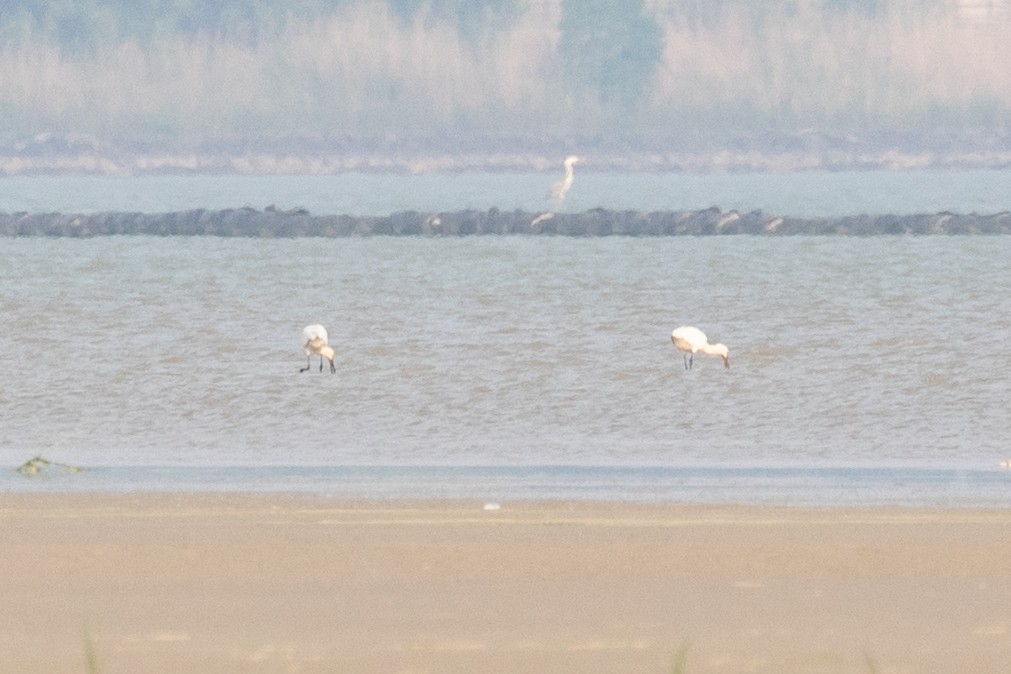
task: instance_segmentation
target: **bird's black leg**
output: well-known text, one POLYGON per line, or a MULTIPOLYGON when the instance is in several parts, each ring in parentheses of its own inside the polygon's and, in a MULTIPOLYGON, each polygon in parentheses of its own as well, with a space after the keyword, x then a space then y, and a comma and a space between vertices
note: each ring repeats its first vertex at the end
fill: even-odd
POLYGON ((311 365, 310 360, 310 359, 307 355, 307 365, 305 368, 301 368, 299 371, 300 373, 309 370, 311 365))
POLYGON ((330 370, 332 374, 335 374, 336 373, 336 369, 335 365, 333 361, 330 361, 330 370))
POLYGON ((688 354, 683 354, 683 357, 684 369, 687 370, 689 369, 688 360, 688 354))
POLYGON ((689 365, 688 369, 692 369, 693 367, 693 360, 694 352, 692 352, 689 356, 689 365))
POLYGON ((319 371, 322 372, 323 370, 323 358, 324 357, 320 356, 320 360, 319 371))

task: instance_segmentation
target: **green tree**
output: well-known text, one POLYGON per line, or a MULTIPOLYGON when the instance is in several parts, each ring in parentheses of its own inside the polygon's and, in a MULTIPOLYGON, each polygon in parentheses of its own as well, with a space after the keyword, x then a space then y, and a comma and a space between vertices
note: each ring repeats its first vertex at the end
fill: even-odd
POLYGON ((573 83, 590 87, 606 114, 621 115, 638 109, 652 81, 663 51, 663 34, 654 20, 646 15, 642 1, 583 0, 565 2, 560 28, 562 35, 559 47, 567 78, 573 83))

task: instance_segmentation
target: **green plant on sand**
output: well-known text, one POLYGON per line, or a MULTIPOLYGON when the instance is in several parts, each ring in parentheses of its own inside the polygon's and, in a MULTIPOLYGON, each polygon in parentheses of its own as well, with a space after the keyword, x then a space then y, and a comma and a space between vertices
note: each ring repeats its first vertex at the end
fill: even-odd
POLYGON ((39 455, 29 460, 17 468, 17 472, 27 477, 33 477, 37 475, 45 469, 50 467, 59 468, 68 473, 77 473, 85 470, 82 467, 51 461, 39 455))

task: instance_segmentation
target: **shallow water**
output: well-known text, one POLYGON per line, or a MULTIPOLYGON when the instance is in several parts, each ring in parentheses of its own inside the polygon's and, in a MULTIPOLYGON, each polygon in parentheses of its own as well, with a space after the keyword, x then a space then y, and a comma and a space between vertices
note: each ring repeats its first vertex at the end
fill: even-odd
MULTIPOLYGON (((4 239, 0 248, 0 370, 0 464, 14 467, 37 454, 97 470, 30 481, 11 470, 0 475, 0 489, 79 489, 244 488, 364 495, 478 495, 816 502, 1009 503, 1001 461, 1011 459, 1007 340, 1011 330, 1011 237, 762 238, 742 236, 651 240, 483 237, 452 239, 251 240, 199 238, 4 239), (668 337, 673 326, 697 325, 731 348, 731 370, 704 356, 686 373, 668 337), (324 322, 338 351, 338 375, 302 373, 301 327, 324 322)), ((0 180, 1 210, 164 210, 275 204, 324 212, 390 212, 399 208, 538 207, 547 176, 463 175, 450 177, 337 176, 326 178, 163 177, 146 179, 34 178, 0 180)), ((616 177, 580 172, 566 208, 619 207, 627 197, 638 208, 722 207, 822 215, 862 212, 1007 209, 1009 172, 955 172, 616 177)))
POLYGON ((225 467, 145 466, 91 467, 73 474, 55 467, 29 480, 0 472, 0 490, 20 492, 208 492, 279 493, 344 498, 393 499, 465 499, 493 503, 512 500, 549 499, 720 504, 739 503, 772 505, 855 506, 878 505, 933 507, 1007 507, 1011 473, 991 467, 979 469, 894 466, 769 467, 765 466, 573 466, 559 465, 373 466, 229 466, 225 467))
POLYGON ((0 211, 93 213, 105 211, 152 212, 249 207, 260 209, 273 205, 282 209, 305 208, 315 214, 387 215, 397 211, 456 211, 466 209, 528 210, 557 209, 579 212, 595 208, 642 211, 695 210, 713 207, 744 212, 759 210, 784 216, 821 217, 867 214, 956 212, 990 214, 1011 210, 1011 170, 833 171, 693 174, 689 173, 620 173, 596 170, 590 157, 584 159, 563 205, 548 199, 549 186, 561 176, 561 167, 557 173, 526 172, 425 174, 346 173, 328 176, 240 176, 174 175, 131 177, 77 176, 23 176, 0 178, 0 211))
MULTIPOLYGON (((114 237, 88 240, 8 239, 0 252, 1 307, 7 328, 0 334, 2 463, 14 467, 34 455, 85 466, 175 468, 526 466, 612 467, 614 484, 635 495, 636 479, 621 480, 620 469, 815 469, 824 467, 997 471, 1008 451, 1011 312, 1011 237, 825 238, 522 239, 518 238, 295 240, 114 237), (700 355, 687 373, 668 336, 673 326, 694 323, 730 346, 732 369, 700 355), (337 350, 338 375, 302 372, 301 327, 310 322, 324 323, 337 350)), ((824 482, 800 480, 798 498, 826 488, 824 482)))

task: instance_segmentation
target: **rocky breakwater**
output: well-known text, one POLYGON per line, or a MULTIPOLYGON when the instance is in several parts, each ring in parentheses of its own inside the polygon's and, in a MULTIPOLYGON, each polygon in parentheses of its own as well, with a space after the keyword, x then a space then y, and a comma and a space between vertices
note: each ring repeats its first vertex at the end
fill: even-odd
POLYGON ((757 211, 744 213, 713 208, 695 211, 619 211, 596 209, 578 213, 567 213, 488 210, 465 210, 440 213, 405 211, 385 216, 314 215, 303 209, 285 210, 269 207, 263 210, 248 208, 216 210, 199 209, 167 213, 108 212, 89 214, 44 213, 0 213, 0 236, 88 237, 118 235, 253 237, 264 238, 386 236, 550 235, 581 237, 618 236, 642 237, 657 236, 755 235, 774 236, 795 235, 1000 234, 1011 234, 1011 213, 983 214, 942 213, 901 215, 860 215, 818 218, 794 218, 757 211))

